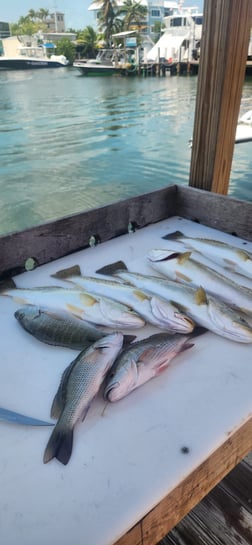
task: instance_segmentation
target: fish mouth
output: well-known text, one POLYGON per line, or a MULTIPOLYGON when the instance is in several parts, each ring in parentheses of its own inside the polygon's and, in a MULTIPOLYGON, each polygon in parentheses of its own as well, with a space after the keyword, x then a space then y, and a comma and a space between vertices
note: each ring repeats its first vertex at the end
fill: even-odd
POLYGON ((119 382, 116 382, 111 385, 109 385, 106 387, 105 387, 103 396, 104 398, 105 399, 110 401, 110 395, 113 390, 117 389, 120 384, 119 382))
POLYGON ((190 333, 194 330, 195 324, 193 320, 189 317, 184 315, 182 315, 179 313, 175 313, 175 316, 177 320, 177 322, 175 325, 178 331, 181 332, 186 333, 190 333))

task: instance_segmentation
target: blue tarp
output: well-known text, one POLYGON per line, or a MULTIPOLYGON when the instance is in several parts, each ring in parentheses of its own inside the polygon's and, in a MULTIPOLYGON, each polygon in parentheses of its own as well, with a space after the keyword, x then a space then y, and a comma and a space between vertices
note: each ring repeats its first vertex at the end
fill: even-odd
POLYGON ((55 48, 56 46, 52 43, 46 43, 42 45, 44 46, 42 47, 49 48, 55 48))

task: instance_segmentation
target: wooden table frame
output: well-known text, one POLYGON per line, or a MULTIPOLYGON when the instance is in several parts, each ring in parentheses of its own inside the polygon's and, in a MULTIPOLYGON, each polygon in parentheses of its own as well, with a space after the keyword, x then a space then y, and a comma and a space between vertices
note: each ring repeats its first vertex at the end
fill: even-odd
MULTIPOLYGON (((23 272, 26 260, 32 257, 37 266, 44 264, 89 246, 90 237, 94 236, 100 242, 112 239, 127 232, 130 225, 137 229, 173 216, 180 216, 248 240, 252 240, 252 203, 245 202, 188 187, 171 186, 164 189, 90 211, 85 212, 51 222, 20 232, 0 237, 0 273, 2 278, 23 272)), ((115 545, 154 545, 171 529, 236 465, 252 450, 252 414, 239 428, 230 431, 223 444, 215 450, 186 478, 165 497, 127 533, 117 541, 115 545)))

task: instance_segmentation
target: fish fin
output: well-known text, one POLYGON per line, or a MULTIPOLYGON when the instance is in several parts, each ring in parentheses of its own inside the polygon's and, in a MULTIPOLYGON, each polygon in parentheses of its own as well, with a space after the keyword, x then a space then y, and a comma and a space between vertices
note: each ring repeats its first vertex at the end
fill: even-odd
POLYGON ((174 306, 181 312, 185 314, 189 311, 189 308, 184 305, 173 300, 170 300, 170 303, 174 306))
POLYGON ((137 299, 141 300, 139 301, 149 300, 150 298, 151 297, 140 290, 136 289, 134 289, 133 292, 137 299))
POLYGON ((58 459, 62 464, 66 465, 71 457, 73 442, 73 430, 72 428, 65 430, 56 424, 52 433, 50 437, 44 453, 43 461, 45 464, 54 458, 58 459))
POLYGON ((195 295, 195 301, 197 305, 205 304, 207 303, 207 299, 206 292, 203 287, 200 287, 196 290, 195 295))
POLYGON ((50 275, 51 277, 61 279, 63 280, 68 278, 72 276, 81 276, 81 271, 79 266, 78 264, 64 269, 62 269, 53 274, 50 275))
POLYGON ((113 263, 112 263, 105 266, 97 270, 96 271, 97 274, 109 275, 110 276, 114 274, 120 270, 125 270, 127 271, 128 269, 126 265, 123 261, 118 261, 113 263))
POLYGON ((65 405, 66 387, 72 370, 76 363, 76 357, 66 368, 62 374, 59 386, 54 398, 53 401, 51 408, 51 412, 50 414, 52 418, 58 419, 60 416, 63 410, 65 405))
POLYGON ((178 278, 178 282, 180 280, 190 283, 192 282, 192 279, 185 275, 179 271, 175 271, 176 277, 176 281, 178 278))
POLYGON ((72 314, 78 317, 82 316, 84 312, 84 309, 82 307, 78 307, 74 305, 67 303, 66 304, 66 309, 72 314))
MULTIPOLYGON (((12 296, 11 293, 12 292, 8 292, 7 294, 6 292, 6 295, 11 296, 13 299, 13 301, 21 305, 26 305, 27 303, 27 299, 26 299, 19 295, 15 295, 15 291, 12 296)), ((5 294, 4 291, 3 294, 5 294)))
POLYGON ((0 293, 6 289, 12 289, 17 287, 13 279, 11 278, 6 278, 0 281, 0 293))
POLYGON ((97 303, 97 299, 96 297, 86 293, 80 293, 79 297, 81 302, 82 303, 86 306, 92 306, 97 303))
POLYGON ((189 259, 192 253, 191 251, 185 251, 187 252, 180 253, 178 259, 177 259, 179 264, 182 264, 189 259))
POLYGON ((62 410, 64 406, 62 403, 62 396, 58 389, 58 391, 53 400, 52 407, 51 405, 51 410, 50 414, 51 418, 57 419, 60 417, 62 410))
POLYGON ((186 342, 181 348, 179 351, 180 354, 182 352, 193 347, 194 345, 194 343, 186 342))
POLYGON ((190 339, 193 338, 200 336, 204 334, 209 331, 208 329, 202 326, 196 325, 194 328, 193 332, 190 335, 190 339))
POLYGON ((134 335, 127 335, 127 334, 123 336, 123 348, 129 344, 131 344, 136 338, 136 336, 134 335))
POLYGON ((162 239, 169 240, 176 240, 181 239, 179 238, 186 236, 184 235, 183 234, 183 233, 179 231, 174 231, 176 232, 168 233, 168 234, 163 236, 162 239))
POLYGON ((85 419, 91 404, 91 403, 87 405, 84 410, 81 417, 81 418, 82 423, 85 419))

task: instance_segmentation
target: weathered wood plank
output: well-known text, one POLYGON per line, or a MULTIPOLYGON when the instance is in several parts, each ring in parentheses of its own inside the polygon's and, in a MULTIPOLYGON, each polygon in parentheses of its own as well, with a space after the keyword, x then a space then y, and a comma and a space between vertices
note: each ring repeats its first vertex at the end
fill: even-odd
POLYGON ((201 545, 250 545, 252 541, 252 505, 251 501, 252 487, 252 476, 251 469, 245 459, 193 509, 158 545, 201 545), (241 487, 237 486, 240 481, 241 487))
MULTIPOLYGON (((234 498, 238 498, 240 506, 242 506, 246 511, 252 515, 252 467, 247 463, 246 459, 236 467, 229 473, 227 477, 222 480, 219 486, 225 492, 234 498)), ((252 531, 252 524, 251 529, 252 531)))
MULTIPOLYGON (((160 540, 192 509, 210 492, 231 469, 237 465, 252 448, 252 414, 249 419, 239 428, 231 432, 228 436, 226 441, 218 448, 198 467, 173 490, 150 512, 139 522, 139 526, 142 526, 142 537, 143 545, 154 545, 160 540)), ((134 540, 128 540, 122 545, 135 545, 134 540)), ((121 545, 118 541, 115 545, 121 545)))
POLYGON ((142 536, 142 529, 140 524, 135 525, 132 529, 119 539, 116 543, 116 545, 127 545, 131 544, 138 545, 143 545, 142 536))
POLYGON ((182 186, 178 186, 177 191, 176 211, 177 215, 234 235, 248 240, 252 240, 252 203, 235 199, 196 189, 182 186))
POLYGON ((227 194, 232 161, 236 129, 244 80, 249 39, 252 22, 252 0, 204 0, 204 17, 198 80, 197 98, 196 102, 190 177, 189 185, 211 191, 227 194))
POLYGON ((160 221, 174 214, 175 204, 176 186, 171 186, 167 188, 96 209, 67 217, 16 233, 0 237, 0 278, 2 274, 11 275, 25 271, 24 265, 27 258, 33 258, 39 266, 71 253, 87 247, 91 236, 95 236, 98 240, 102 242, 121 235, 127 233, 129 223, 135 224, 137 228, 160 221))
POLYGON ((127 232, 129 223, 141 228, 149 224, 157 222, 172 216, 178 215, 220 230, 237 235, 248 240, 252 240, 252 204, 248 202, 221 196, 184 186, 169 186, 169 187, 110 205, 57 220, 20 232, 0 237, 0 277, 13 275, 24 271, 26 258, 32 257, 39 266, 89 246, 90 236, 96 236, 98 240, 102 242, 111 239, 127 232))

